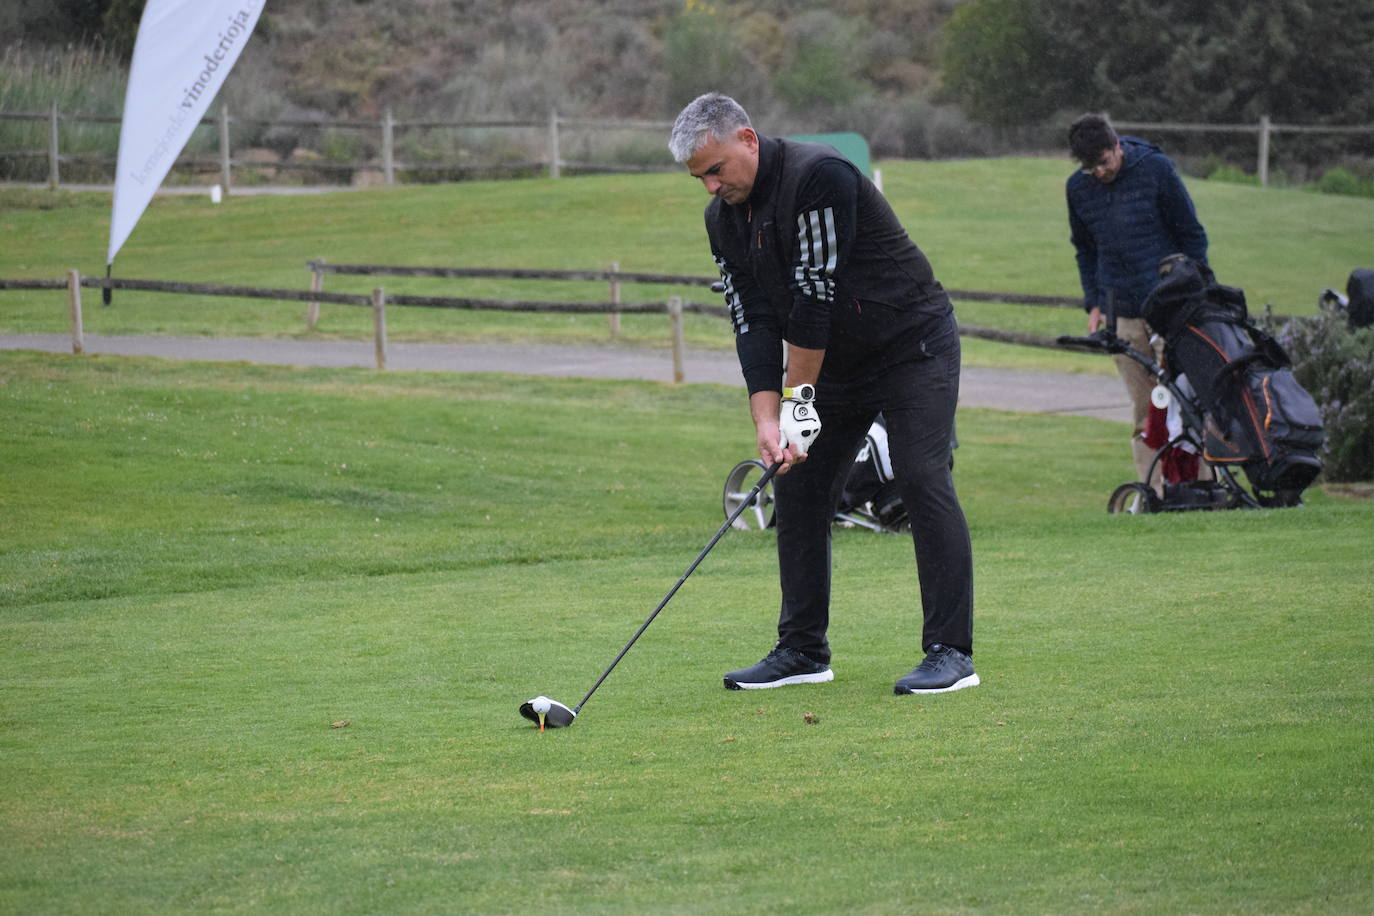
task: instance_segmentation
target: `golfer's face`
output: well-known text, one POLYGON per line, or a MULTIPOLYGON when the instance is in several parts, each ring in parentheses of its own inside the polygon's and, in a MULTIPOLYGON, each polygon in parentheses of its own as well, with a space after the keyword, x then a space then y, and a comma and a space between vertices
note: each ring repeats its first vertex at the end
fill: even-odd
POLYGON ((686 163, 690 174, 701 181, 706 191, 728 204, 735 205, 744 202, 751 192, 758 168, 758 136, 752 129, 745 127, 726 139, 710 138, 686 163))

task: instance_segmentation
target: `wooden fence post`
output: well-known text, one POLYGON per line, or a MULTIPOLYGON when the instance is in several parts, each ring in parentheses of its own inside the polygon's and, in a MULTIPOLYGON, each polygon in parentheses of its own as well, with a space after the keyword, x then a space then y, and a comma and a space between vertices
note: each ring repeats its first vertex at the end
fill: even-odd
POLYGON ((57 100, 53 99, 50 104, 49 119, 49 190, 57 190, 60 184, 59 152, 59 130, 58 126, 59 120, 57 100))
POLYGON ((1266 114, 1261 117, 1259 128, 1259 145, 1257 171, 1261 186, 1267 186, 1268 180, 1270 140, 1271 125, 1269 116, 1266 114))
POLYGON ((557 110, 553 109, 550 114, 549 127, 549 161, 550 177, 556 179, 561 176, 559 121, 557 110))
POLYGON ((394 185, 394 121, 391 108, 387 106, 384 110, 382 126, 382 147, 384 182, 386 186, 394 185))
POLYGON ((385 296, 383 288, 374 288, 372 295, 372 304, 374 315, 374 335, 376 362, 376 369, 385 370, 387 366, 387 342, 385 308, 385 296))
POLYGON ((681 296, 669 297, 668 304, 668 311, 670 320, 672 343, 673 375, 673 383, 682 383, 685 377, 684 368, 684 353, 685 347, 683 327, 683 301, 681 296))
POLYGON ((84 334, 81 299, 81 276, 79 270, 70 270, 68 274, 68 285, 72 342, 72 352, 77 355, 81 355, 84 351, 84 334))
POLYGON ((621 315, 619 309, 621 302, 621 283, 616 275, 619 271, 619 262, 612 262, 609 269, 610 276, 610 300, 612 309, 608 316, 610 334, 612 338, 618 337, 621 330, 621 315))
POLYGON ((231 150, 229 124, 230 116, 227 102, 221 100, 218 121, 221 182, 223 189, 223 194, 227 196, 231 190, 232 181, 231 160, 231 150))
MULTIPOLYGON (((311 292, 316 293, 321 292, 323 288, 323 277, 324 273, 322 267, 325 259, 321 258, 310 262, 309 266, 312 272, 311 283, 311 292)), ((310 300, 307 305, 306 325, 308 331, 313 331, 317 324, 319 313, 319 300, 310 300)))

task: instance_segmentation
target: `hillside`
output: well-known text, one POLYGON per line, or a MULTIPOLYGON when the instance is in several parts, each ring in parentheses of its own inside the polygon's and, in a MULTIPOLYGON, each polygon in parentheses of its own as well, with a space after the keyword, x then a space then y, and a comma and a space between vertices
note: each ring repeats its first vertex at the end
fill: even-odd
MULTIPOLYGON (((255 36, 222 93, 236 115, 251 119, 374 118, 390 107, 398 118, 444 119, 545 118, 552 109, 567 117, 670 119, 691 97, 714 88, 734 94, 780 133, 842 128, 864 132, 881 155, 918 155, 930 147, 930 131, 978 133, 953 108, 936 102, 941 29, 957 4, 951 0, 863 0, 733 3, 698 0, 409 0, 403 4, 378 0, 268 0, 255 36)), ((0 10, 0 54, 8 58, 3 71, 28 54, 44 59, 32 69, 63 70, 50 57, 101 50, 105 59, 81 62, 82 73, 68 75, 85 97, 65 104, 65 110, 113 113, 122 100, 123 62, 136 32, 141 0, 59 0, 52 4, 21 4, 0 10)), ((23 87, 7 92, 0 72, 0 108, 15 108, 23 87)), ((972 152, 977 144, 971 139, 946 153, 972 152)))

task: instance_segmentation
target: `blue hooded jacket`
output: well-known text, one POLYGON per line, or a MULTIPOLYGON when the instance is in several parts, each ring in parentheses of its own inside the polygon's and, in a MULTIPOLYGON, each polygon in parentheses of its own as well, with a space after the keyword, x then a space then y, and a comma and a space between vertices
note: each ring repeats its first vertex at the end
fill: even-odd
POLYGON ((1180 252, 1205 265, 1208 239, 1173 162, 1156 146, 1138 138, 1122 136, 1121 143, 1125 159, 1114 181, 1108 184, 1077 170, 1067 181, 1066 192, 1071 234, 1084 295, 1084 309, 1099 307, 1106 313, 1110 301, 1116 317, 1141 318, 1141 305, 1157 282, 1157 265, 1164 256, 1180 252))

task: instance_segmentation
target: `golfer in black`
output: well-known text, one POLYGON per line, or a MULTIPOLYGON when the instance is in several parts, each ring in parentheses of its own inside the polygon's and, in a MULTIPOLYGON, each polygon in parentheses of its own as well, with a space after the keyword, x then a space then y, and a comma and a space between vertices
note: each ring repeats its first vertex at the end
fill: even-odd
POLYGON ((833 680, 827 636, 831 578, 831 526, 844 483, 870 426, 880 411, 886 420, 892 464, 912 526, 923 614, 923 662, 896 682, 897 694, 953 691, 980 683, 972 663, 972 555, 968 529, 949 470, 960 369, 960 339, 947 294, 877 188, 835 150, 824 145, 761 137, 736 101, 716 93, 698 97, 680 113, 673 128, 669 149, 713 197, 704 214, 712 252, 722 275, 763 462, 782 464, 775 482, 775 511, 782 597, 777 644, 759 664, 724 675, 728 689, 754 689, 833 680))

